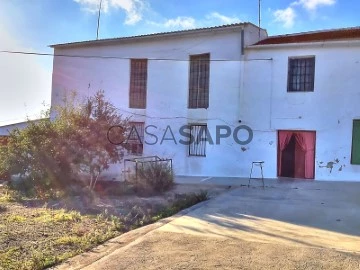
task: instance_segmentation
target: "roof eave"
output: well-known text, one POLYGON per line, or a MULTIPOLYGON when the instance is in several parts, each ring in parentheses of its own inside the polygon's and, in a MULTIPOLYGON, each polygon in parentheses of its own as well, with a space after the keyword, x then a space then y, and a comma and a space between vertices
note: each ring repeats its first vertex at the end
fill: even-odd
POLYGON ((319 41, 307 42, 287 43, 268 44, 264 44, 252 45, 248 46, 245 48, 249 50, 253 49, 255 50, 258 49, 258 50, 265 49, 273 48, 294 47, 319 47, 330 46, 349 45, 347 46, 354 45, 359 45, 360 43, 360 39, 347 39, 343 40, 331 40, 319 41))
POLYGON ((159 38, 164 38, 178 36, 182 36, 198 34, 215 32, 227 30, 241 29, 247 25, 252 24, 248 22, 244 22, 242 23, 232 24, 220 26, 204 28, 194 29, 188 30, 184 30, 169 32, 157 33, 144 35, 125 37, 114 38, 95 40, 66 43, 49 45, 48 47, 53 48, 68 48, 73 47, 92 46, 101 45, 118 42, 130 42, 148 40, 159 38))

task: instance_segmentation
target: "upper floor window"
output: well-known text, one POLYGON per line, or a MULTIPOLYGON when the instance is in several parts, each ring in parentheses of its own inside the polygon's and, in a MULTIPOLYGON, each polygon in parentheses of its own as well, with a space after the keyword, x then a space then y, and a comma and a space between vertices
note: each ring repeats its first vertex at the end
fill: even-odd
POLYGON ((194 55, 190 56, 190 64, 189 87, 189 100, 188 104, 189 108, 209 108, 209 84, 210 62, 210 54, 208 53, 206 54, 194 55))
POLYGON ((314 91, 315 63, 315 57, 311 56, 312 57, 289 58, 288 69, 288 92, 303 92, 314 91))
POLYGON ((352 143, 351 162, 351 164, 356 164, 360 165, 360 120, 353 120, 352 143))
POLYGON ((146 104, 147 82, 147 59, 131 59, 130 83, 130 95, 129 97, 130 101, 129 108, 138 108, 142 109, 146 108, 146 104))

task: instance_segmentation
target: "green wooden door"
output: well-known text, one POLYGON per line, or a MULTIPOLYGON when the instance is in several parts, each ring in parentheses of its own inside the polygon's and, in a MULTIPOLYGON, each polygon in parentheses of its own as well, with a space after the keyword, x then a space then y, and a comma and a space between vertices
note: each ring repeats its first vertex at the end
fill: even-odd
POLYGON ((354 164, 360 164, 360 120, 354 120, 353 123, 353 133, 352 146, 352 150, 351 163, 354 164))

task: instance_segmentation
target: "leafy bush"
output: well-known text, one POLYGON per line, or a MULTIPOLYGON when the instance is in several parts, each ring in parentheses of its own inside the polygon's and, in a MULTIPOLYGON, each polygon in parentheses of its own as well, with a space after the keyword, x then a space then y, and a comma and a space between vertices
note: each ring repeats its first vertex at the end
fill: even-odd
POLYGON ((157 220, 171 216, 177 213, 182 210, 190 207, 196 204, 209 199, 207 191, 202 191, 198 193, 185 194, 179 197, 182 197, 177 199, 176 199, 174 203, 169 207, 166 208, 161 211, 155 216, 152 219, 153 222, 157 221, 157 220))
POLYGON ((23 198, 23 196, 20 191, 14 190, 10 189, 12 188, 7 187, 2 190, 2 194, 0 194, 0 202, 21 202, 23 198))
POLYGON ((133 180, 137 193, 138 192, 145 195, 151 195, 157 193, 162 193, 169 190, 173 187, 174 183, 174 177, 172 169, 170 165, 166 162, 160 161, 155 162, 151 162, 147 163, 138 166, 135 178, 133 180))
POLYGON ((0 147, 0 174, 8 173, 12 175, 18 175, 23 179, 30 181, 35 190, 41 194, 45 193, 52 189, 64 189, 72 183, 84 178, 91 189, 94 188, 102 172, 109 168, 110 164, 119 163, 123 157, 123 148, 111 143, 108 139, 108 129, 113 126, 121 126, 125 128, 118 130, 120 134, 116 134, 118 141, 122 141, 118 138, 124 138, 127 126, 127 119, 123 119, 113 104, 105 100, 104 91, 100 91, 83 102, 76 101, 76 95, 64 99, 64 106, 55 107, 52 113, 55 117, 50 120, 50 111, 44 113, 44 119, 36 122, 29 121, 27 127, 21 130, 15 129, 9 135, 6 146, 0 147))
POLYGON ((94 189, 95 192, 100 195, 105 196, 116 196, 131 195, 135 194, 132 186, 125 182, 119 181, 99 181, 96 185, 94 189))

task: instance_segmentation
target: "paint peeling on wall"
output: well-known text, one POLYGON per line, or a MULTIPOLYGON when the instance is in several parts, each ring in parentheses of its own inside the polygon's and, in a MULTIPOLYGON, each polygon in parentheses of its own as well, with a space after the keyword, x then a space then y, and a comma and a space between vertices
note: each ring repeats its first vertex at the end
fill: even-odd
MULTIPOLYGON (((332 173, 333 170, 335 165, 339 164, 340 162, 340 161, 337 157, 334 161, 330 161, 325 165, 321 165, 325 163, 323 162, 318 162, 319 166, 319 168, 325 168, 330 169, 330 173, 332 173)), ((343 171, 343 169, 347 166, 344 164, 340 166, 338 170, 339 172, 343 171)), ((346 157, 343 158, 346 159, 346 157)))

